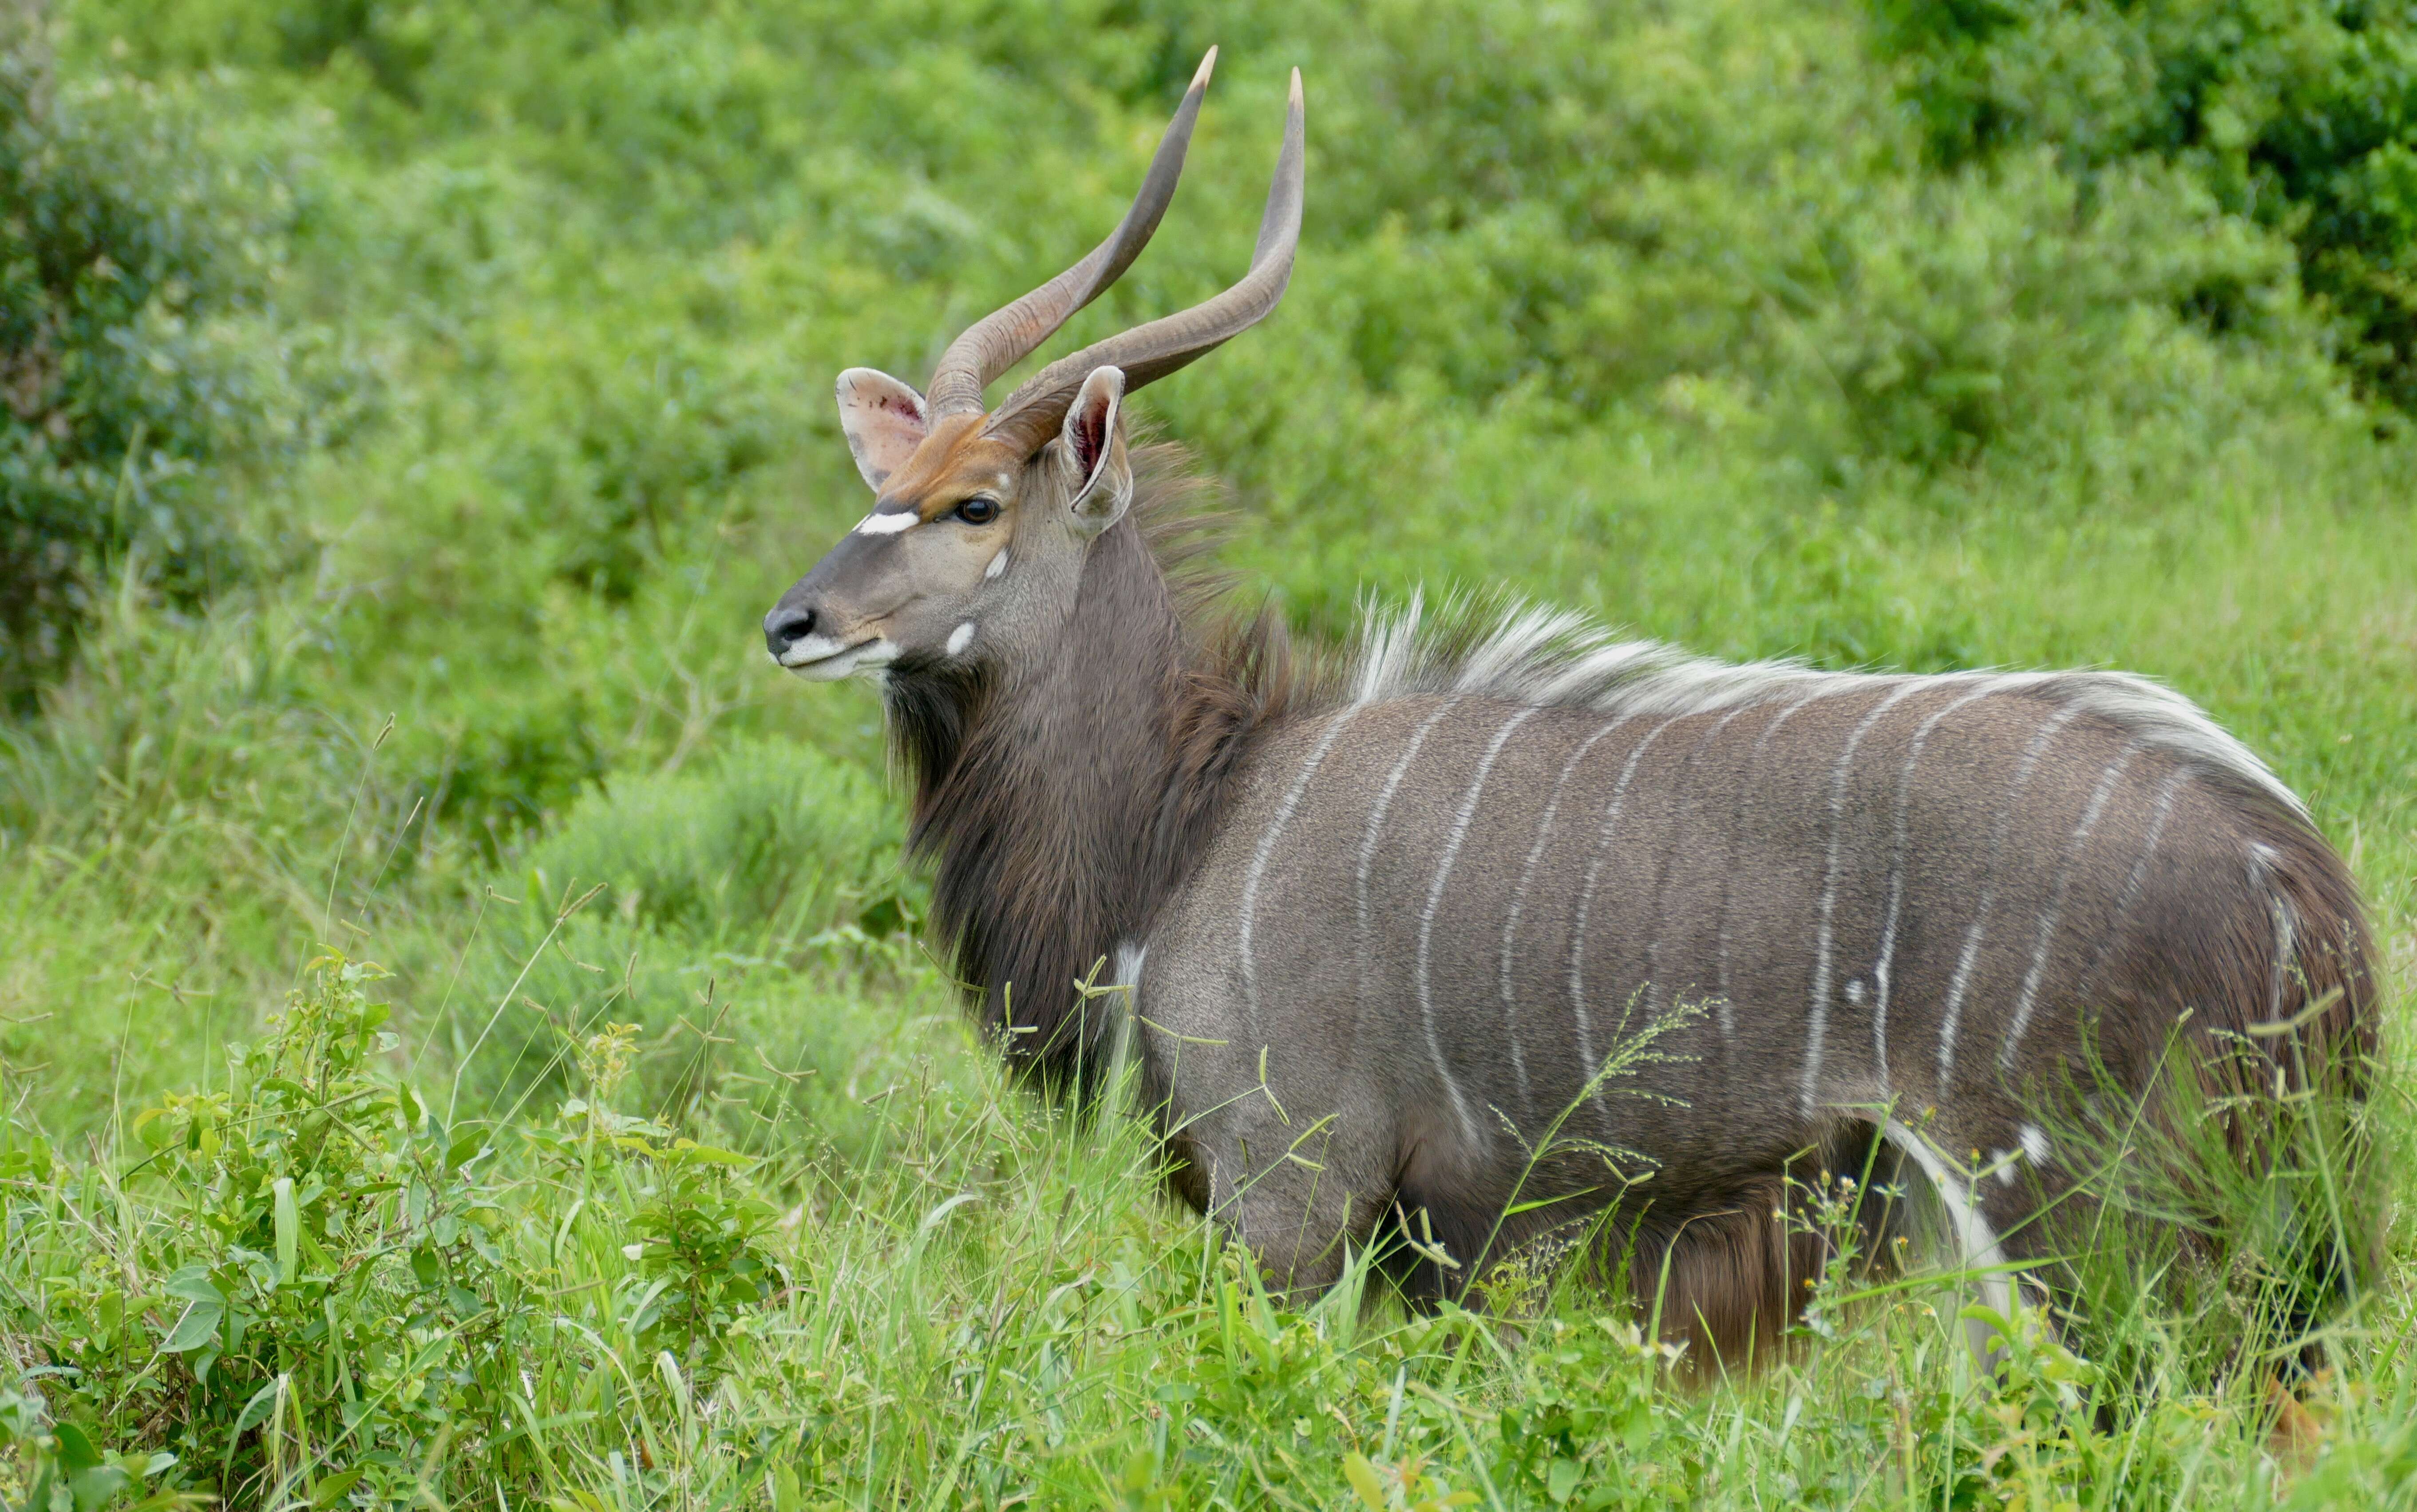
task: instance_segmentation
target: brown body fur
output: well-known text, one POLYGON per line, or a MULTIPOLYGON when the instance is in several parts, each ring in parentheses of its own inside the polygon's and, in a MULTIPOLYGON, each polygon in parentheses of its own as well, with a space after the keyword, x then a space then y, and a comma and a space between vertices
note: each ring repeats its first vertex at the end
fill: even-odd
MULTIPOLYGON (((1008 1058, 1050 1086, 1084 1096, 1095 1090, 1118 1005, 1072 989, 1124 942, 1149 939, 1230 815, 1239 781, 1272 734, 1338 706, 1343 693, 1333 664, 1296 659, 1278 620, 1218 621, 1208 588, 1173 582, 1162 566, 1183 519, 1171 456, 1149 456, 1137 522, 1107 533, 1087 561, 1075 612, 1028 672, 971 676, 902 663, 889 678, 894 732, 915 787, 915 848, 936 862, 935 921, 1008 1058)), ((2243 906, 2243 889, 2178 870, 2139 886, 2136 928, 2104 928, 2077 970, 2110 989, 2090 1046, 2060 1042, 2053 1064, 2139 1093, 2155 1083, 2176 1024, 2218 1091, 2299 1078, 2302 1063, 2322 1063, 2334 1090, 2355 1095, 2375 1035, 2365 934, 2348 872, 2321 839, 2266 798, 2210 774, 2190 788, 2191 823, 2231 825, 2261 845, 2289 923, 2243 906), (2296 1034, 2255 1037, 2248 1031, 2325 1004, 2296 1034)), ((1877 1110, 1865 1107, 1803 1125, 1775 1121, 1776 1163, 1725 1178, 1667 1182, 1607 1231, 1605 1256, 1656 1293, 1665 1332, 1725 1362, 1771 1355, 1824 1258, 1818 1240, 1773 1215, 1788 1207, 1788 1185, 1865 1161, 1877 1110)), ((1413 1163, 1395 1174, 1391 1198, 1467 1264, 1452 1276, 1410 1258, 1393 1268, 1414 1294, 1456 1294, 1494 1259, 1515 1252, 1544 1222, 1505 1221, 1491 1190, 1413 1163)), ((1195 1210, 1232 1204, 1176 1074, 1154 1063, 1144 1074, 1176 1155, 1172 1189, 1195 1210)), ((1977 1076, 1956 1092, 1973 1129, 2046 1114, 2047 1088, 1977 1076)), ((1311 1245, 1276 1245, 1278 1278, 1320 1285, 1343 1240, 1375 1231, 1366 1203, 1311 1245)), ((2072 1233, 2028 1213, 2001 1227, 2016 1253, 2045 1258, 2072 1233)), ((2025 1173, 2019 1205, 2053 1211, 2067 1180, 2053 1168, 2025 1173)), ((1653 881, 1657 893, 1673 883, 1667 856, 1653 881)), ((2246 1159, 2257 1131, 2244 1127, 2238 1139, 2246 1159)))
MULTIPOLYGON (((2108 1135, 2121 1170, 2138 1128, 2192 1136, 2177 1082, 2216 1096, 2220 1151, 2173 1161, 2182 1186, 2289 1164, 2295 1087, 2357 1099, 2376 1031, 2368 943, 2349 872, 2258 760, 2168 690, 2120 674, 1828 675, 1778 664, 1725 667, 1529 613, 1437 633, 1375 625, 1349 665, 1295 658, 1279 619, 1226 620, 1174 565, 1186 492, 1167 456, 1126 445, 1122 401, 1267 315, 1291 276, 1305 189, 1305 106, 1298 72, 1251 268, 1224 294, 1052 362, 987 412, 983 391, 1129 266, 1167 208, 1215 53, 1198 70, 1122 223, 1085 258, 951 342, 925 394, 871 369, 839 375, 841 423, 875 507, 765 619, 769 654, 802 678, 879 675, 914 795, 913 848, 935 863, 935 923, 1006 1057, 1054 1092, 1089 1100, 1115 1045, 1128 1049, 1169 1149, 1175 1192, 1234 1228, 1279 1287, 1331 1283, 1348 1248, 1376 1246, 1411 1295, 1461 1295, 1496 1262, 1587 1222, 1700 1360, 1768 1356, 1823 1247, 1783 1214, 1806 1182, 1865 1168, 1935 1190, 1969 1261, 2010 1258, 2048 1279, 2091 1222, 2090 1138, 2108 1135), (1122 991, 1079 988, 1107 960, 1122 991)), ((2333 1287, 2354 1265, 2318 1244, 2311 1286, 2333 1287)))

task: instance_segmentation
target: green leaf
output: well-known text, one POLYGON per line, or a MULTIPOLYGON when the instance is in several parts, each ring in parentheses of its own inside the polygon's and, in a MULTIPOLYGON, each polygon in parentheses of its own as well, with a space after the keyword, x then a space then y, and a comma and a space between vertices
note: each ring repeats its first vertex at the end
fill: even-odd
POLYGON ((1578 1460, 1563 1457, 1553 1459, 1548 1473, 1546 1489, 1551 1500, 1557 1504, 1567 1502, 1576 1489, 1581 1474, 1581 1466, 1578 1460))
POLYGON ((166 1353, 184 1353, 202 1349, 215 1342, 224 1311, 224 1304, 196 1300, 190 1302, 176 1323, 160 1344, 160 1351, 166 1353))
POLYGON ((62 1421, 55 1424, 52 1430, 57 1442, 59 1461, 68 1472, 82 1472, 100 1464, 101 1457, 86 1434, 73 1423, 62 1421))
POLYGON ((161 1122, 170 1112, 164 1106, 144 1109, 137 1118, 133 1126, 134 1132, 146 1147, 156 1151, 165 1147, 175 1132, 161 1122))
POLYGON ((254 1393, 241 1411, 230 1433, 230 1439, 236 1438, 265 1422, 275 1409, 279 1382, 273 1380, 254 1393))
POLYGON ((1355 1452, 1345 1455, 1343 1465, 1346 1479, 1364 1504, 1373 1512, 1385 1512, 1385 1499, 1381 1482, 1370 1460, 1355 1452))
POLYGON ((172 1274, 162 1289, 169 1296, 186 1301, 188 1306, 160 1347, 161 1352, 180 1353, 197 1350, 214 1341, 226 1308, 226 1297, 210 1280, 209 1267, 197 1264, 184 1267, 172 1274))
POLYGON ((114 1500, 132 1483, 132 1476, 115 1465, 102 1464, 68 1474, 68 1483, 77 1512, 96 1512, 114 1500))
POLYGON ((753 1157, 714 1147, 706 1146, 683 1138, 673 1144, 671 1153, 681 1160, 721 1165, 738 1166, 752 1164, 753 1157))
POLYGON ((291 1177, 280 1177, 273 1183, 275 1241, 281 1284, 292 1284, 297 1274, 300 1222, 291 1177))
POLYGON ((197 1303, 208 1304, 223 1309, 227 1299, 210 1278, 210 1269, 207 1265, 195 1264, 182 1267, 170 1275, 162 1289, 168 1295, 197 1303))
POLYGON ((445 1168, 449 1172, 457 1170, 482 1153, 486 1142, 485 1131, 475 1131, 455 1140, 448 1150, 445 1158, 445 1168))
POLYGON ((365 1468, 357 1468, 320 1478, 312 1490, 312 1505, 323 1508, 331 1505, 365 1474, 365 1468))
POLYGON ((979 1194, 967 1192, 957 1194, 938 1204, 925 1215, 919 1225, 918 1235, 927 1234, 935 1228, 955 1209, 979 1199, 979 1194))

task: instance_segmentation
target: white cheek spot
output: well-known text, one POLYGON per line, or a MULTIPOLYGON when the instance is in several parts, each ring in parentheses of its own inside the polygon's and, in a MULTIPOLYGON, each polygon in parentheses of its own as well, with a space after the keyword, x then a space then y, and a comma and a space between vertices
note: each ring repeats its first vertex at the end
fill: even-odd
POLYGON ((1009 557, 1009 548, 1002 547, 992 559, 985 570, 984 576, 986 580, 997 578, 1005 570, 1009 557))
POLYGON ((892 512, 876 512, 866 516, 855 528, 855 533, 876 536, 901 533, 921 523, 920 515, 911 509, 892 512))
POLYGON ((946 644, 947 653, 953 656, 963 652, 973 637, 976 626, 972 621, 966 621, 956 627, 950 635, 946 644))
POLYGON ((2019 1141, 2025 1154, 2033 1165, 2045 1165, 2050 1154, 2049 1141, 2042 1130, 2035 1125, 2027 1123, 2020 1126, 2019 1141))

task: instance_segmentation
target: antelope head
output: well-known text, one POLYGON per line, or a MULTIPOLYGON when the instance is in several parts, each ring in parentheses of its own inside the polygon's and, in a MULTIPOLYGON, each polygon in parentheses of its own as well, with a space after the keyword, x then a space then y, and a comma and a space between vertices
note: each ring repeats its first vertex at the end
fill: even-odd
POLYGON ((860 473, 876 496, 873 510, 765 617, 768 649, 781 665, 814 680, 875 670, 971 664, 999 646, 1036 643, 1071 611, 1089 544, 1123 517, 1133 492, 1121 404, 1126 394, 1189 363, 1261 319, 1279 301, 1290 276, 1300 222, 1304 165, 1304 108, 1299 71, 1293 71, 1285 136, 1250 268, 1239 283, 1202 304, 1111 337, 1044 367, 994 409, 984 409, 983 389, 1118 278, 1149 240, 1173 193, 1217 52, 1209 50, 1159 146, 1139 194, 1115 232, 1072 268, 964 331, 943 353, 925 395, 893 376, 860 367, 839 374, 837 393, 843 429, 860 473))

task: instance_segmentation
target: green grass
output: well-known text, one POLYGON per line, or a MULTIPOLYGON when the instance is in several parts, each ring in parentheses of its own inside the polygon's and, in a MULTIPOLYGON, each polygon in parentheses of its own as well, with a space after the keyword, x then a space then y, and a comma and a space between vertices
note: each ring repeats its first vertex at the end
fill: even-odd
MULTIPOLYGON (((1145 1505, 2305 1506, 2417 1503, 2408 1001, 2417 951, 2417 451, 2280 226, 2198 156, 2018 136, 1943 163, 1919 110, 1941 77, 1847 5, 1004 7, 124 7, 90 0, 59 8, 57 89, 103 118, 194 122, 202 181, 270 185, 241 217, 242 297, 182 351, 239 350, 228 461, 190 481, 248 575, 198 604, 138 528, 91 573, 74 668, 0 731, 0 1291, 11 1505, 45 1469, 80 1474, 86 1506, 215 1491, 230 1505, 695 1507, 1145 1505), (954 328, 1054 270, 1114 219, 1201 48, 1226 48, 1190 177, 1159 243, 1066 343, 1204 296, 1244 263, 1290 62, 1309 80, 1312 207, 1299 277, 1275 318, 1139 401, 1231 491, 1230 566, 1318 633, 1420 582, 1510 588, 1722 655, 1802 654, 1827 665, 2121 665, 2170 680, 2266 755, 2353 862, 2387 961, 2387 1056, 2371 1118, 2388 1191, 2387 1260, 2310 1401, 2326 1446, 2310 1468, 2268 1456, 2263 1375, 2209 1342, 2239 1290, 2148 1302, 2071 1348, 2020 1327, 2003 1372, 1977 1374, 1960 1342, 1970 1278, 1820 1279, 1815 1329, 1754 1379, 1685 1386, 1638 1339, 1618 1297, 1566 1277, 1507 1278, 1522 1308, 1410 1319, 1363 1273, 1306 1312, 1269 1304, 1230 1246, 1168 1201, 1131 1121, 1079 1126, 1004 1084, 921 949, 870 694, 783 680, 757 649, 760 613, 862 509, 828 396, 832 373, 863 362, 918 378, 954 328)), ((2062 32, 2027 20, 2025 70, 2062 32)))

